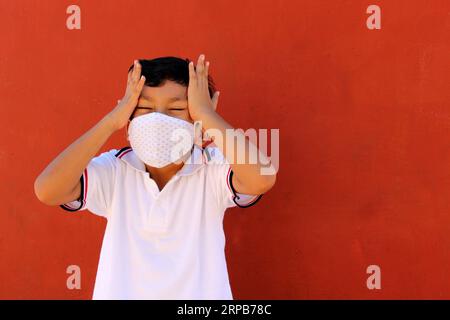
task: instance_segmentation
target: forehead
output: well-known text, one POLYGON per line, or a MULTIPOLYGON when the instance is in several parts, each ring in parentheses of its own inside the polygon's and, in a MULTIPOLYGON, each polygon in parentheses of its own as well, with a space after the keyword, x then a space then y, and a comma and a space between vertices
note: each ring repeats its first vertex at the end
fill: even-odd
POLYGON ((164 84, 158 87, 154 87, 144 86, 141 93, 141 98, 149 101, 154 100, 167 100, 175 98, 182 99, 187 99, 187 87, 177 83, 173 81, 167 80, 164 84))

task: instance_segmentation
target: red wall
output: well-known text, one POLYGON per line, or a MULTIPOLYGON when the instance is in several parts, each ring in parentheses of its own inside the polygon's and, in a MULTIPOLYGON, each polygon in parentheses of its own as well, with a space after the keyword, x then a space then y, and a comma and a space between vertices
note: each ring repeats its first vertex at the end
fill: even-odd
MULTIPOLYGON (((109 112, 124 93, 127 70, 133 59, 172 55, 196 59, 201 52, 211 61, 210 71, 221 93, 218 109, 225 119, 239 128, 280 128, 280 167, 277 184, 255 207, 227 211, 225 222, 230 280, 235 298, 313 299, 368 298, 450 298, 450 172, 449 168, 450 98, 450 2, 446 0, 428 0, 365 1, 359 0, 245 1, 118 1, 26 1, 0 1, 0 133, 3 143, 0 153, 1 196, 0 235, 0 298, 27 298, 90 299, 92 293, 101 243, 106 220, 86 212, 75 214, 41 204, 33 193, 33 180, 55 156, 109 112), (67 290, 66 266, 78 264, 82 271, 82 290, 67 290), (369 290, 366 286, 366 267, 372 264, 380 265, 382 290, 369 290), (81 6, 81 30, 67 30, 66 9, 71 3, 81 6), (381 6, 382 30, 368 30, 366 8, 372 4, 381 6)), ((126 146, 125 131, 115 134, 100 151, 126 146)))

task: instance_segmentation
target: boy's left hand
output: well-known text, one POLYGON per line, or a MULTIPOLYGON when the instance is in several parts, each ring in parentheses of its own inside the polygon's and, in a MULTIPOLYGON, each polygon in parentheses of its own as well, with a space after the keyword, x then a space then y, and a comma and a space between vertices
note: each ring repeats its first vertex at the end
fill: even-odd
POLYGON ((205 55, 201 54, 198 59, 197 65, 195 69, 193 62, 189 62, 189 75, 188 98, 188 108, 191 118, 195 121, 202 120, 202 114, 216 110, 218 101, 219 93, 217 90, 211 99, 208 88, 208 77, 209 61, 205 62, 205 55))

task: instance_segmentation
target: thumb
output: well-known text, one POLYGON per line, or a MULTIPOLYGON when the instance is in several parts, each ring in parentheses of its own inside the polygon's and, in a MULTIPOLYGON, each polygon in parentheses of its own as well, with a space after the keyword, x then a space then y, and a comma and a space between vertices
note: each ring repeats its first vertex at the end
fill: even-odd
POLYGON ((218 91, 216 91, 213 96, 212 99, 213 109, 216 110, 217 110, 217 106, 220 92, 218 91))

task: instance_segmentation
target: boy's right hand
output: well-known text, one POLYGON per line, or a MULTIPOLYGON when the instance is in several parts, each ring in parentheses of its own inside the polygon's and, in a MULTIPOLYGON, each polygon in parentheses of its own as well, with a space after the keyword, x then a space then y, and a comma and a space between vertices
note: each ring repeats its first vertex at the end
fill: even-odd
POLYGON ((124 127, 127 123, 134 110, 137 105, 141 92, 145 82, 145 77, 141 75, 141 66, 139 62, 135 59, 133 68, 128 74, 128 78, 126 91, 124 97, 120 100, 118 100, 117 106, 107 115, 112 123, 114 130, 119 130, 124 127))

